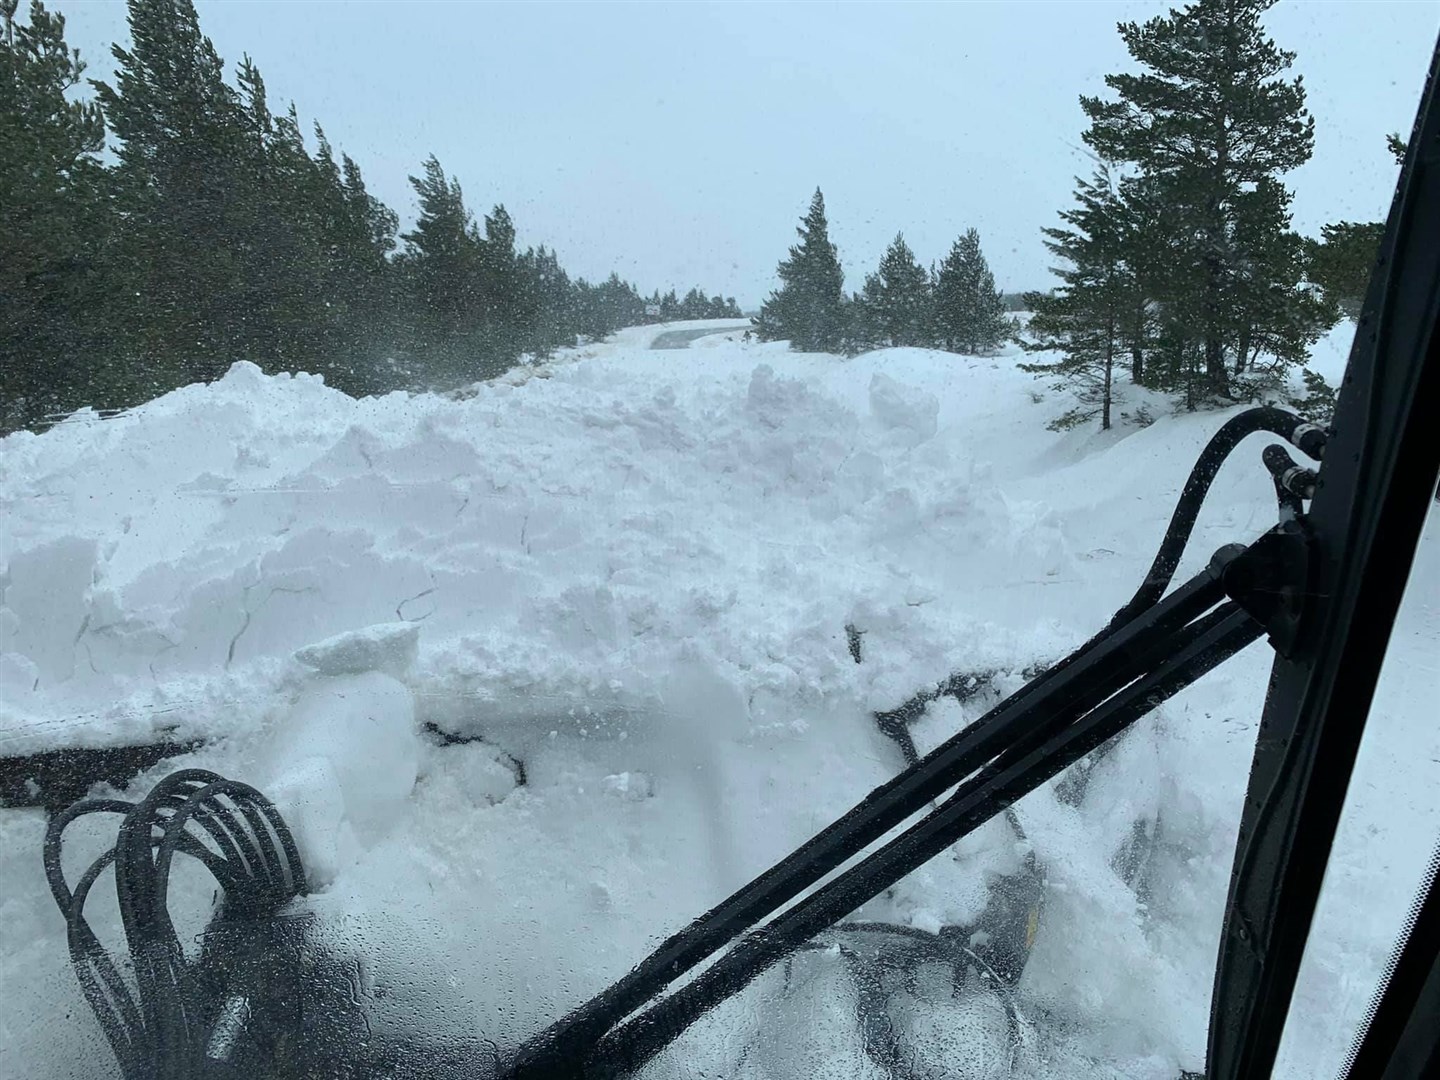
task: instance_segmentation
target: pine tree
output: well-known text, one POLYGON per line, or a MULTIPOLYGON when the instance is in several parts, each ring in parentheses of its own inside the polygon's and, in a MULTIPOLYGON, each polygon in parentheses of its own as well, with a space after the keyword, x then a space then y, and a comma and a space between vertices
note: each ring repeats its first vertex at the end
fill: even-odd
POLYGON ((710 301, 699 287, 695 286, 690 289, 680 302, 678 309, 678 316, 683 319, 702 319, 712 317, 710 310, 710 301))
POLYGON ((1282 280, 1288 255, 1272 249, 1277 265, 1258 267, 1237 232, 1247 214, 1251 234, 1275 236, 1288 230, 1288 197, 1276 197, 1276 177, 1308 160, 1313 146, 1313 120, 1306 111, 1302 81, 1279 78, 1294 56, 1277 48, 1261 28, 1260 17, 1275 0, 1198 0, 1184 8, 1145 22, 1120 24, 1118 31, 1143 73, 1106 76, 1106 82, 1119 100, 1082 97, 1081 104, 1092 124, 1083 138, 1105 161, 1134 165, 1144 198, 1153 201, 1165 235, 1164 292, 1155 298, 1170 311, 1160 337, 1172 371, 1184 371, 1193 404, 1195 379, 1186 364, 1200 362, 1205 390, 1224 396, 1231 395, 1231 371, 1226 362, 1249 364, 1241 352, 1244 337, 1291 340, 1293 330, 1280 330, 1274 322, 1310 317, 1282 280), (1286 294, 1264 304, 1264 323, 1255 325, 1256 309, 1237 321, 1230 303, 1239 288, 1254 288, 1258 282, 1286 294))
POLYGON ((789 340, 792 348, 802 351, 837 351, 845 346, 847 316, 842 270, 835 245, 829 239, 823 194, 817 187, 807 213, 797 231, 801 242, 791 247, 787 258, 780 263, 777 272, 782 284, 764 303, 754 325, 760 340, 789 340))
POLYGON ((933 303, 930 276, 919 264, 901 234, 897 234, 885 252, 875 273, 867 276, 861 296, 858 312, 858 337, 867 344, 883 346, 924 346, 929 344, 933 303))
POLYGON ((1004 303, 981 249, 978 231, 972 227, 955 242, 940 267, 935 279, 934 326, 936 337, 946 350, 973 354, 994 349, 1012 332, 1004 303))
POLYGON ((1358 317, 1378 254, 1384 230, 1383 222, 1369 222, 1355 223, 1343 221, 1322 227, 1322 239, 1305 241, 1306 278, 1319 287, 1326 299, 1333 303, 1343 315, 1353 318, 1358 317))
POLYGON ((360 168, 349 155, 341 154, 341 203, 334 208, 339 217, 328 228, 339 253, 335 278, 345 319, 340 338, 349 370, 340 388, 355 393, 381 393, 393 388, 393 373, 386 370, 399 340, 396 336, 400 299, 391 256, 397 245, 398 215, 367 190, 360 168))
POLYGON ((1289 369, 1306 363, 1312 343, 1339 318, 1338 307, 1305 285, 1305 240, 1288 228, 1290 194, 1275 180, 1264 180, 1237 197, 1231 243, 1237 258, 1221 295, 1227 350, 1231 355, 1232 392, 1240 398, 1253 398, 1280 388, 1289 369))
POLYGON ((1077 179, 1076 206, 1059 215, 1069 228, 1045 228, 1046 246, 1062 263, 1053 269, 1063 284, 1053 293, 1030 292, 1024 299, 1032 314, 1024 347, 1029 351, 1060 351, 1058 360, 1020 365, 1024 370, 1054 380, 1056 388, 1074 392, 1080 404, 1049 424, 1052 429, 1070 428, 1099 416, 1102 431, 1112 427, 1116 367, 1124 358, 1124 327, 1135 306, 1136 281, 1133 268, 1126 261, 1131 245, 1125 210, 1108 170, 1100 167, 1089 181, 1077 179))
POLYGON ((496 205, 485 218, 485 228, 478 255, 479 289, 481 307, 478 313, 478 357, 484 377, 506 371, 525 350, 535 331, 535 312, 526 311, 523 301, 524 287, 516 245, 516 232, 513 220, 503 205, 496 205))
MULTIPOLYGON (((334 339, 327 322, 342 315, 330 301, 328 240, 322 235, 327 191, 318 164, 309 157, 294 104, 282 115, 271 114, 262 76, 247 56, 239 67, 240 102, 234 119, 237 148, 227 179, 232 200, 229 217, 222 225, 232 256, 220 295, 210 298, 227 319, 220 361, 242 357, 272 368, 308 370, 336 380, 329 352, 334 339)), ((322 152, 328 155, 328 145, 322 141, 322 152)))
POLYGON ((264 81, 252 60, 246 55, 237 72, 244 151, 237 160, 237 191, 241 193, 232 241, 241 257, 231 305, 243 313, 243 336, 252 358, 267 366, 321 373, 330 385, 357 395, 386 387, 395 299, 387 256, 395 244, 396 216, 367 193, 357 165, 345 155, 339 161, 319 122, 312 125, 318 150, 312 157, 307 150, 295 104, 277 116, 269 108, 264 81))
POLYGON ((285 331, 296 339, 287 348, 304 347, 307 355, 297 362, 324 374, 329 384, 354 395, 387 390, 393 374, 388 370, 390 354, 398 343, 394 334, 397 298, 389 256, 396 244, 397 216, 367 192, 359 167, 347 154, 338 161, 322 127, 316 122, 314 131, 318 149, 311 161, 298 160, 297 187, 277 197, 272 216, 300 242, 291 252, 296 264, 276 268, 272 275, 309 302, 306 310, 292 309, 293 317, 285 331), (296 280, 298 270, 305 275, 305 280, 296 280))
POLYGON ((16 22, 17 0, 0 0, 3 34, 0 38, 0 434, 85 404, 103 405, 117 395, 115 382, 123 376, 108 345, 103 319, 108 300, 102 254, 112 223, 106 211, 106 176, 96 157, 104 142, 104 123, 97 103, 70 98, 85 69, 80 57, 64 43, 64 18, 32 0, 26 25, 16 22))
POLYGON ((542 245, 537 249, 528 249, 517 261, 522 284, 522 309, 526 312, 530 328, 529 336, 521 342, 522 350, 538 356, 547 356, 560 346, 574 345, 578 331, 574 288, 554 253, 542 245))
POLYGON ((473 350, 481 305, 479 260, 482 242, 477 226, 466 207, 459 181, 448 176, 434 154, 423 163, 423 175, 408 177, 420 203, 415 228, 401 236, 406 245, 401 261, 411 313, 411 348, 426 386, 451 387, 478 379, 473 350))
MULTIPOLYGON (((608 279, 598 285, 593 285, 582 278, 575 282, 573 303, 575 332, 580 336, 592 340, 599 340, 615 330, 625 326, 639 325, 644 321, 647 302, 630 283, 624 281, 613 271, 608 279)), ((656 304, 660 299, 658 290, 648 303, 656 304)))
MULTIPOLYGON (((1341 315, 1358 319, 1378 257, 1385 228, 1383 221, 1355 223, 1343 221, 1322 227, 1321 241, 1304 240, 1305 277, 1308 281, 1318 286, 1327 302, 1335 307, 1341 315)), ((1398 134, 1390 134, 1385 141, 1397 165, 1403 165, 1408 146, 1398 134)))
POLYGON ((243 263, 250 244, 244 233, 257 214, 244 175, 252 160, 236 93, 224 82, 222 60, 202 32, 191 0, 129 0, 130 48, 111 47, 117 63, 115 82, 94 84, 118 144, 115 170, 116 204, 126 223, 116 245, 116 261, 129 269, 120 295, 127 302, 121 319, 130 353, 142 359, 154 393, 187 381, 213 378, 234 360, 250 355, 260 321, 247 301, 246 283, 255 281, 243 263))

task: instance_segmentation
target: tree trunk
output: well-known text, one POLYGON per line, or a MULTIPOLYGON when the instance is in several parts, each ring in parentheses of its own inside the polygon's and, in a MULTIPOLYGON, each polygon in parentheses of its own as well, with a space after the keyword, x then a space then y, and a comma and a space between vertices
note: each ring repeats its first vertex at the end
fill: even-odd
POLYGON ((1231 396, 1229 375, 1224 360, 1223 342, 1218 333, 1208 333, 1205 342, 1205 365, 1207 379, 1215 393, 1225 397, 1231 396))
POLYGON ((1116 339, 1116 323, 1112 312, 1107 327, 1107 345, 1103 377, 1102 404, 1102 431, 1111 430, 1111 416, 1113 381, 1113 373, 1116 339))
POLYGON ((1235 4, 1230 2, 1226 9, 1226 32, 1224 48, 1224 66, 1221 73, 1220 105, 1215 114, 1215 158, 1207 207, 1209 215, 1207 242, 1210 248, 1205 257, 1206 274, 1204 304, 1205 329, 1204 354, 1207 381, 1212 391, 1224 397, 1231 397, 1229 378, 1224 359, 1224 347, 1220 324, 1221 250, 1226 233, 1221 197, 1230 173, 1228 127, 1234 74, 1236 66, 1236 41, 1235 4))
POLYGON ((1132 384, 1143 385, 1145 374, 1144 340, 1145 312, 1143 299, 1138 305, 1127 311, 1126 319, 1128 343, 1130 356, 1130 376, 1132 384))
POLYGON ((1224 344, 1220 326, 1219 298, 1221 270, 1218 256, 1212 253, 1206 256, 1206 279, 1203 305, 1204 317, 1203 349, 1206 379, 1213 393, 1226 397, 1230 396, 1229 376, 1224 359, 1224 344))
POLYGON ((1187 342, 1184 360, 1184 367, 1186 375, 1186 410, 1193 413, 1196 408, 1195 387, 1196 359, 1191 351, 1191 345, 1187 342))

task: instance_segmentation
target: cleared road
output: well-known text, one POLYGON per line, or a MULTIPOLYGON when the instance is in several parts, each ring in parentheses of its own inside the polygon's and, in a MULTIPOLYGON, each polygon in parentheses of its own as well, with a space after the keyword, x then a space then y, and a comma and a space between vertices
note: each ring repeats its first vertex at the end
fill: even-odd
POLYGON ((650 348, 668 350, 688 348, 691 342, 701 337, 716 334, 732 332, 745 329, 743 325, 722 327, 714 327, 695 329, 673 330, 662 333, 652 340, 650 348))

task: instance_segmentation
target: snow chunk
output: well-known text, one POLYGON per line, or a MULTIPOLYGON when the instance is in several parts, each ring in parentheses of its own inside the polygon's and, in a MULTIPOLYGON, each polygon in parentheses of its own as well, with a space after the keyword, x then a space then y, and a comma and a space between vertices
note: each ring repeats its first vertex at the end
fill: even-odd
POLYGON ((483 742, 469 742, 446 747, 437 751, 443 770, 453 778, 459 789, 474 806, 482 807, 500 803, 517 788, 519 779, 514 761, 497 747, 483 742))
POLYGON ((804 416, 804 411, 801 407, 806 392, 804 386, 796 380, 777 378, 772 366, 765 364, 756 367, 752 372, 747 394, 747 406, 750 413, 763 429, 774 430, 783 427, 787 422, 804 416))
POLYGON ((240 361, 233 363, 219 382, 225 389, 258 391, 264 388, 268 380, 262 368, 250 361, 240 361))
POLYGON ((654 780, 646 773, 629 771, 605 776, 603 780, 603 785, 606 792, 627 801, 641 801, 654 795, 654 780))
POLYGON ((325 676, 355 675, 376 671, 398 676, 410 669, 418 653, 419 625, 412 623, 390 623, 374 625, 358 630, 341 633, 295 651, 295 659, 325 676))
POLYGON ((332 762, 325 756, 316 755, 288 763, 280 778, 267 786, 268 792, 282 812, 300 851, 309 886, 313 889, 322 889, 333 883, 343 867, 353 863, 360 853, 360 847, 353 828, 346 819, 345 800, 340 781, 332 762))
POLYGON ((883 427, 901 436, 907 445, 916 446, 934 437, 938 429, 939 401, 935 395, 919 388, 903 384, 882 373, 872 375, 869 391, 869 402, 872 415, 883 427))
POLYGON ((411 793, 417 779, 422 745, 415 730, 413 701, 409 689, 390 676, 376 672, 321 678, 302 693, 274 744, 272 759, 278 780, 270 786, 288 819, 295 804, 313 847, 303 852, 308 865, 316 857, 333 859, 345 853, 348 830, 363 849, 377 842, 409 814, 411 793), (337 801, 344 813, 336 815, 337 801))
POLYGON ((87 626, 88 595, 98 556, 98 545, 93 539, 68 535, 11 556, 7 570, 0 577, 0 653, 17 652, 36 668, 37 677, 47 682, 64 682, 70 678, 76 665, 76 642, 87 626))

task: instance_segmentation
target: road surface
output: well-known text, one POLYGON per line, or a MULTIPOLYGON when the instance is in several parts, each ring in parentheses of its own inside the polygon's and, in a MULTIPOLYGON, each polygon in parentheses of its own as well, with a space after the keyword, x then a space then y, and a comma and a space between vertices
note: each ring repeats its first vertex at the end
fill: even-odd
POLYGON ((660 334, 651 342, 651 349, 669 350, 688 348, 691 341, 704 336, 732 332, 745 329, 744 325, 732 325, 732 326, 677 330, 668 331, 660 334))

